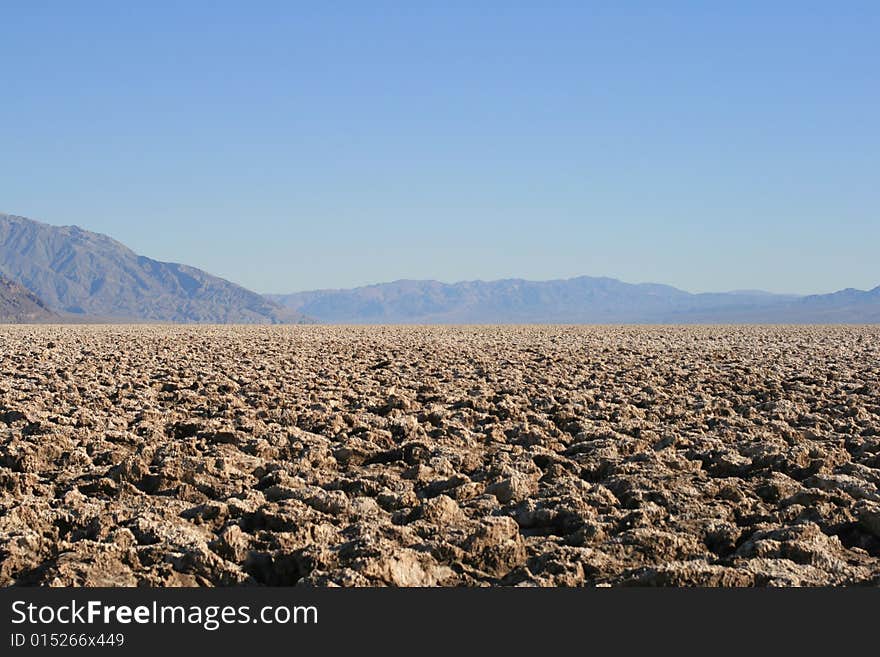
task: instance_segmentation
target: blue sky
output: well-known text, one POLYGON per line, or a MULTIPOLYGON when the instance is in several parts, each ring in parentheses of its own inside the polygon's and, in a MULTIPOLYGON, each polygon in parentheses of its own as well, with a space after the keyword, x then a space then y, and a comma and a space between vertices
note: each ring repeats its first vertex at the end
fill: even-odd
POLYGON ((757 288, 797 293, 880 285, 880 3, 870 2, 349 2, 54 2, 3 0, 0 46, 0 211, 107 233, 147 256, 192 264, 265 293, 348 286, 405 278, 463 279, 517 277, 544 279, 586 274, 668 283, 693 291, 757 288))

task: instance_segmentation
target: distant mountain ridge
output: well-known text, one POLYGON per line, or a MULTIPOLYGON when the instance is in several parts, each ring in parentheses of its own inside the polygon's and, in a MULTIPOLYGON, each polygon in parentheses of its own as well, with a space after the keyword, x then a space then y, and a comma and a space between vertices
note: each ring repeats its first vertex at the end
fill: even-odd
POLYGON ((111 237, 72 226, 54 226, 14 215, 0 214, 0 273, 29 289, 49 307, 63 315, 126 320, 215 323, 283 323, 307 321, 303 316, 240 286, 187 265, 162 262, 137 254, 111 237))
POLYGON ((667 285, 648 283, 632 284, 609 278, 582 276, 577 278, 543 281, 506 279, 495 281, 468 281, 450 284, 433 281, 402 280, 344 290, 322 290, 266 296, 271 299, 323 322, 376 324, 385 323, 421 324, 482 323, 633 323, 637 324, 752 323, 880 323, 880 287, 870 291, 846 290, 832 294, 803 296, 775 294, 757 290, 693 294, 667 285))
POLYGON ((322 290, 276 295, 262 295, 188 265, 163 262, 139 255, 110 237, 73 226, 53 226, 14 215, 0 214, 0 322, 79 321, 148 321, 192 323, 291 323, 390 324, 594 323, 598 324, 793 323, 880 323, 880 286, 868 291, 848 289, 829 294, 803 296, 774 294, 757 290, 693 294, 671 286, 652 283, 629 284, 612 278, 582 276, 565 280, 531 281, 520 279, 450 283, 428 280, 403 280, 343 290, 322 290))

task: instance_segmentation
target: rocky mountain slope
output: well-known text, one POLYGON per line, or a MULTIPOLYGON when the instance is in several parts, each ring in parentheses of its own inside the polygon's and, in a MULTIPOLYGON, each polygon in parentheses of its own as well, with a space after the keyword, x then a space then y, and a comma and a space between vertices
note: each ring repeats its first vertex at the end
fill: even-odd
POLYGON ((487 323, 762 323, 869 323, 880 321, 880 288, 867 292, 847 290, 832 294, 801 297, 754 291, 692 294, 670 286, 657 284, 629 284, 614 279, 583 276, 566 280, 532 281, 513 279, 486 282, 472 281, 449 284, 433 281, 404 280, 344 290, 323 290, 282 295, 266 295, 271 299, 324 322, 377 324, 384 323, 420 324, 487 323))
POLYGON ((28 288, 54 310, 73 315, 136 320, 211 323, 283 323, 303 321, 302 315, 228 281, 186 265, 162 262, 138 255, 124 245, 107 236, 83 230, 75 226, 53 226, 16 216, 0 214, 0 272, 28 288))
POLYGON ((56 314, 51 311, 41 299, 19 284, 0 274, 0 323, 29 323, 33 322, 50 321, 57 318, 56 314))

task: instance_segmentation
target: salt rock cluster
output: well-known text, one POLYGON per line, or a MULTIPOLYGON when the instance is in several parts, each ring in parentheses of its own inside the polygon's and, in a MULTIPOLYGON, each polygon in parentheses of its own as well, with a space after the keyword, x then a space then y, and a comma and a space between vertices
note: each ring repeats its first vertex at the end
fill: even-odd
POLYGON ((390 586, 803 586, 880 584, 880 327, 380 327, 0 326, 0 585, 95 586, 224 586, 233 585, 390 586))

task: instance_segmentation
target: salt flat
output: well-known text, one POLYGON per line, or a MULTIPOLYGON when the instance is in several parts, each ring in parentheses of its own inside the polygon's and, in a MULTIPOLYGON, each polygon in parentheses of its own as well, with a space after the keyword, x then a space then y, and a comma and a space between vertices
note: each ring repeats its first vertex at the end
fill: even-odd
POLYGON ((0 326, 0 584, 83 585, 555 585, 844 585, 880 581, 880 327, 566 327, 552 326, 426 327, 0 326))

